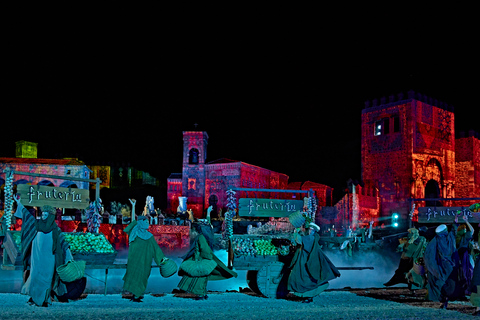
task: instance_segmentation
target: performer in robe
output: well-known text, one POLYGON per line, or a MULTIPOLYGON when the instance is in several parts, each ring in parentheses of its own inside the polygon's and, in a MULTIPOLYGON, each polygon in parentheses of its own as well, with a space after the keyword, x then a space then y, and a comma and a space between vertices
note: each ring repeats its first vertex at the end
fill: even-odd
POLYGON ((307 223, 306 227, 302 231, 299 227, 295 231, 295 240, 299 246, 295 253, 290 266, 291 271, 288 280, 288 289, 295 295, 306 299, 302 301, 306 303, 312 302, 314 297, 327 289, 329 285, 328 281, 332 280, 340 276, 340 272, 338 270, 323 252, 320 245, 320 240, 318 232, 321 229, 313 223, 307 223))
POLYGON ((180 266, 178 275, 183 277, 178 285, 179 289, 192 294, 196 295, 195 300, 204 300, 208 298, 207 293, 207 284, 209 280, 214 281, 229 279, 233 277, 237 277, 237 273, 227 268, 224 263, 217 258, 213 252, 213 243, 214 239, 212 226, 207 222, 194 222, 190 231, 190 251, 185 255, 184 260, 180 266))
POLYGON ((460 264, 460 278, 466 282, 466 294, 470 294, 469 287, 470 289, 471 280, 473 276, 473 266, 470 259, 470 243, 473 237, 474 229, 468 221, 468 217, 464 216, 463 219, 466 223, 461 225, 457 228, 456 241, 456 247, 458 251, 459 258, 460 264), (468 225, 468 231, 466 230, 468 225))
POLYGON ((21 293, 30 296, 28 303, 32 305, 46 307, 51 304, 53 298, 57 298, 63 296, 68 292, 65 284, 61 282, 56 269, 68 261, 73 259, 71 252, 62 232, 55 222, 56 209, 50 206, 44 206, 41 210, 42 214, 41 219, 37 220, 33 214, 25 208, 17 198, 15 198, 17 203, 16 218, 22 219, 21 239, 22 243, 22 258, 25 275, 25 282, 21 289, 21 293))
POLYGON ((431 301, 438 301, 442 303, 441 308, 447 308, 448 302, 465 297, 465 283, 462 284, 459 280, 459 259, 456 247, 456 239, 457 227, 454 223, 449 233, 447 225, 443 224, 436 228, 436 236, 429 243, 426 248, 424 255, 424 259, 427 270, 428 281, 427 286, 427 299, 431 301))
POLYGON ((422 236, 419 235, 419 231, 415 228, 409 228, 407 237, 400 239, 400 244, 397 248, 397 252, 402 252, 399 265, 393 276, 388 282, 384 283, 385 286, 391 286, 402 283, 408 284, 410 289, 413 283, 420 287, 424 287, 424 279, 416 276, 419 274, 409 274, 411 277, 409 282, 406 275, 412 270, 415 262, 422 258, 426 245, 426 239, 422 236))
MULTIPOLYGON (((475 266, 473 272, 473 277, 471 281, 469 291, 471 292, 470 301, 476 308, 474 315, 479 316, 480 316, 480 255, 479 253, 475 262, 475 266)), ((480 234, 479 232, 478 238, 478 242, 480 245, 480 234)))
POLYGON ((142 302, 143 297, 151 271, 152 259, 159 265, 166 262, 166 258, 153 236, 153 234, 148 231, 149 225, 148 220, 146 216, 139 216, 138 219, 130 223, 123 231, 129 235, 129 248, 128 253, 127 268, 125 276, 123 277, 124 283, 123 289, 132 293, 133 295, 132 301, 137 302, 142 302))

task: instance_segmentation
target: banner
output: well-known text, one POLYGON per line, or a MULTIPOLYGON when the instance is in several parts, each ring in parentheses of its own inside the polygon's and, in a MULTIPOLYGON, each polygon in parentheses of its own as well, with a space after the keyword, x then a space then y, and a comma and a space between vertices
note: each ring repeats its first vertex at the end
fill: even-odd
POLYGON ((17 192, 20 196, 21 203, 25 206, 33 206, 40 207, 45 205, 49 205, 56 208, 67 208, 84 209, 88 207, 90 202, 89 195, 89 190, 84 189, 55 187, 38 185, 19 184, 17 187, 17 192))
POLYGON ((458 218, 458 223, 463 223, 463 216, 467 216, 470 223, 480 223, 480 214, 472 212, 469 208, 461 207, 419 207, 418 210, 418 222, 421 223, 453 223, 456 215, 458 218), (458 213, 459 210, 462 213, 458 213))
POLYGON ((303 209, 304 202, 303 200, 271 199, 243 198, 239 198, 239 216, 262 217, 286 217, 295 212, 303 209))

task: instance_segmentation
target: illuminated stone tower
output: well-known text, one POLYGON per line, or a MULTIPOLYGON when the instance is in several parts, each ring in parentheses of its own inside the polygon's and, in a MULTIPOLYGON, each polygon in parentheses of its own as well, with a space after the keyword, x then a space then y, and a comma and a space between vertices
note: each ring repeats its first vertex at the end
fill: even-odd
POLYGON ((195 217, 202 218, 204 214, 205 180, 205 164, 208 139, 208 133, 201 131, 183 131, 183 158, 182 181, 182 196, 188 197, 187 203, 187 207, 193 209, 195 217))
MULTIPOLYGON (((367 101, 362 112, 362 179, 367 189, 367 195, 380 196, 381 204, 381 216, 389 216, 394 212, 398 212, 405 222, 409 211, 408 198, 447 198, 454 197, 455 167, 455 139, 453 107, 421 94, 409 91, 406 97, 402 94, 379 100, 367 101)), ((446 205, 441 203, 433 203, 437 205, 446 205)))

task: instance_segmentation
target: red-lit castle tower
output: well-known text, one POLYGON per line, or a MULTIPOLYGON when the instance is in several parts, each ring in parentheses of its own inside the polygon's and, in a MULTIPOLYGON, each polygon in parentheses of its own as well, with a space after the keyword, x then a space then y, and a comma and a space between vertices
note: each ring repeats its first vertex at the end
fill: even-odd
MULTIPOLYGON (((455 184, 455 142, 454 115, 452 107, 429 97, 411 91, 405 96, 401 94, 379 100, 367 101, 362 112, 362 144, 361 148, 362 166, 362 177, 366 190, 366 194, 380 197, 380 216, 389 216, 395 212, 400 214, 403 222, 407 221, 409 210, 408 198, 450 198, 455 196, 454 188, 455 184)), ((444 202, 440 205, 449 205, 444 202)))

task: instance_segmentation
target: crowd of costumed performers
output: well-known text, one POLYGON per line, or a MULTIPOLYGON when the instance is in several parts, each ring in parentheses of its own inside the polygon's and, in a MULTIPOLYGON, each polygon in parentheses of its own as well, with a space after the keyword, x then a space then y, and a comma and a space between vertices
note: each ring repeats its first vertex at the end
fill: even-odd
MULTIPOLYGON (((478 244, 480 243, 480 233, 475 243, 474 229, 468 220, 468 216, 464 215, 462 211, 458 211, 450 225, 441 224, 435 228, 435 232, 433 236, 426 227, 408 229, 407 237, 399 239, 400 243, 396 250, 401 253, 400 263, 392 278, 383 285, 392 286, 398 284, 407 284, 410 290, 414 286, 421 288, 426 288, 426 300, 440 302, 440 308, 447 308, 448 302, 458 300, 468 300, 466 296, 470 295, 470 301, 476 307, 475 315, 480 315, 480 252, 478 244), (462 214, 463 223, 459 225, 459 218, 462 214)), ((480 203, 470 206, 470 212, 477 215, 480 208, 480 203)))
MULTIPOLYGON (((464 299, 469 295, 471 303, 478 308, 475 313, 480 314, 480 257, 477 243, 473 242, 474 229, 468 221, 468 216, 463 216, 463 224, 458 225, 459 213, 451 225, 442 224, 436 227, 434 237, 428 237, 426 228, 409 228, 407 237, 401 239, 397 250, 402 253, 398 269, 385 286, 391 286, 401 283, 427 289, 427 300, 441 302, 441 307, 446 308, 449 301, 464 299)), ((179 267, 174 261, 165 256, 149 229, 149 219, 145 216, 146 210, 128 225, 123 232, 128 235, 129 246, 127 263, 123 289, 132 294, 132 301, 141 303, 151 272, 153 260, 159 266, 161 275, 166 278, 178 273, 181 278, 178 287, 180 291, 192 294, 196 300, 207 300, 207 281, 217 281, 237 277, 237 273, 218 259, 213 250, 214 240, 213 228, 209 217, 212 208, 208 209, 206 219, 196 219, 190 210, 188 217, 190 228, 190 248, 179 267)), ((55 208, 45 206, 41 208, 41 217, 37 218, 16 197, 17 207, 15 217, 22 220, 21 237, 22 250, 21 255, 24 272, 21 293, 29 296, 28 304, 47 307, 54 301, 66 302, 79 298, 86 286, 86 279, 83 275, 85 262, 75 261, 65 236, 55 222, 55 208), (76 277, 74 281, 68 281, 68 276, 73 270, 80 271, 82 277, 76 277)), ((296 250, 290 262, 282 273, 282 278, 289 292, 304 302, 309 302, 327 288, 330 281, 340 276, 339 271, 321 249, 319 228, 308 215, 297 212, 287 217, 294 228, 293 239, 296 245, 296 250)), ((480 208, 478 204, 470 208, 476 215, 480 208)), ((153 199, 147 199, 146 209, 152 206, 153 199)), ((92 209, 99 204, 93 202, 92 209)))

